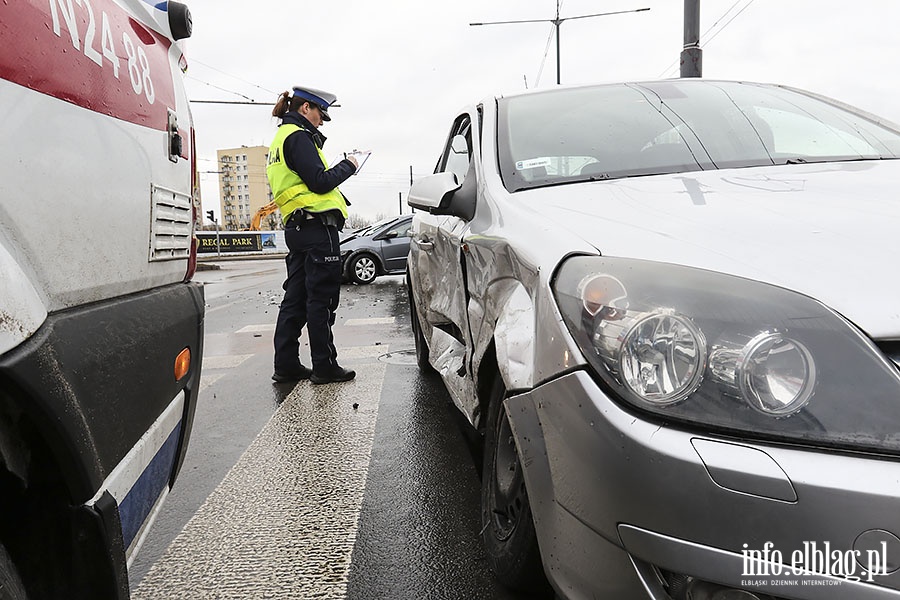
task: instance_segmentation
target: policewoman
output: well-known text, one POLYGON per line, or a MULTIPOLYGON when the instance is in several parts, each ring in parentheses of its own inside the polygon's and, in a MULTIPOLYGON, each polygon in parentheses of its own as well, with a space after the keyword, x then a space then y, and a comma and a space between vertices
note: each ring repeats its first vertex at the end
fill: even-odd
POLYGON ((315 384, 349 381, 355 377, 355 372, 339 366, 332 331, 339 299, 342 271, 338 233, 343 227, 347 214, 347 200, 337 187, 355 173, 358 163, 352 156, 329 168, 322 149, 326 139, 318 129, 323 122, 331 120, 327 109, 336 102, 336 95, 312 88, 294 87, 293 94, 285 92, 279 97, 272 114, 282 120, 270 147, 266 171, 270 187, 284 223, 285 237, 289 252, 286 259, 287 277, 283 285, 285 294, 279 311, 274 338, 275 355, 273 380, 283 383, 309 379, 315 384), (301 364, 299 357, 299 340, 304 324, 307 329, 312 361, 312 369, 301 364))

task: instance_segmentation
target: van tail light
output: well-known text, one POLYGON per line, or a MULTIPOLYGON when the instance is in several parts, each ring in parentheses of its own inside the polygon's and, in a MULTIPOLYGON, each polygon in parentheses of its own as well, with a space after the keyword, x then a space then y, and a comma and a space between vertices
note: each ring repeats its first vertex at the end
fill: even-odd
POLYGON ((196 232, 201 222, 201 216, 200 205, 201 201, 199 183, 199 174, 197 170, 196 140, 194 127, 192 123, 190 130, 190 157, 191 179, 192 211, 192 226, 190 250, 187 269, 185 276, 184 281, 190 281, 196 273, 197 265, 197 256, 198 240, 196 236, 196 232))

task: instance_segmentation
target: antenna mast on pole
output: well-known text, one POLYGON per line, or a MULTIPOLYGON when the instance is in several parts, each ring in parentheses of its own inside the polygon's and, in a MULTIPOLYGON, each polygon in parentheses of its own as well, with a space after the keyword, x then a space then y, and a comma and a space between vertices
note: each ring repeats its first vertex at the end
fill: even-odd
POLYGON ((649 11, 649 7, 637 9, 584 15, 574 17, 560 18, 559 13, 559 2, 557 1, 556 17, 552 19, 515 20, 509 21, 481 22, 470 23, 470 26, 478 26, 508 24, 533 23, 551 23, 555 26, 556 45, 557 79, 556 84, 561 84, 560 65, 560 26, 564 21, 629 13, 649 11))

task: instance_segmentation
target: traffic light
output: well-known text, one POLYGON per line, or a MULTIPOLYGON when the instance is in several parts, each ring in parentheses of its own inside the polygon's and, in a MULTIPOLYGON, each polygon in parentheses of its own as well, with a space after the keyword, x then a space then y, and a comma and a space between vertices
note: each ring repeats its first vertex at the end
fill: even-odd
POLYGON ((214 213, 213 209, 206 212, 206 213, 209 219, 210 220, 214 222, 215 222, 214 213))

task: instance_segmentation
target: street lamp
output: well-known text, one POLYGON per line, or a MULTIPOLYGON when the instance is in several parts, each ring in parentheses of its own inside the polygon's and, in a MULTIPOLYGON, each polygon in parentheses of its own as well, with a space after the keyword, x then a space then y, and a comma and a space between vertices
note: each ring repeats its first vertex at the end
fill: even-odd
POLYGON ((557 0, 556 18, 552 19, 517 20, 509 21, 481 22, 471 23, 470 26, 479 26, 503 24, 535 23, 538 22, 550 22, 555 26, 556 46, 557 78, 557 85, 561 84, 560 83, 560 26, 564 21, 629 13, 649 11, 649 7, 637 9, 593 14, 564 18, 560 18, 559 14, 560 2, 557 0))

